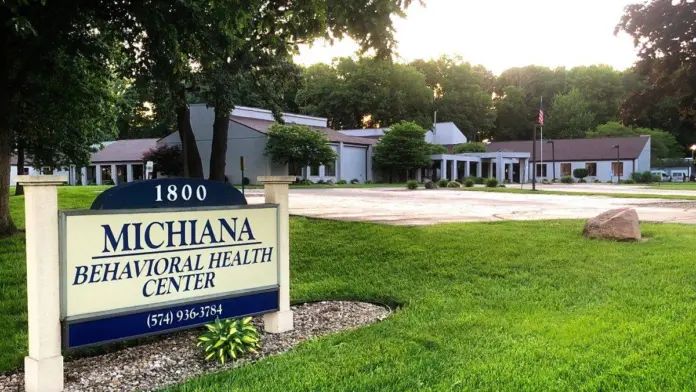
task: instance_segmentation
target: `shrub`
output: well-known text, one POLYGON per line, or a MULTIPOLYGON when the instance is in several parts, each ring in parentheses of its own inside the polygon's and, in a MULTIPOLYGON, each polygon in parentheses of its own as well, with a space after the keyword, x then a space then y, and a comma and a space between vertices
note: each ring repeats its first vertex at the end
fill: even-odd
POLYGON ((568 184, 572 184, 574 181, 572 177, 570 176, 565 176, 560 179, 561 183, 568 184))
POLYGON ((312 185, 314 184, 311 180, 307 179, 302 179, 296 184, 301 185, 312 185))
POLYGON ((596 179, 595 178, 594 183, 600 183, 602 182, 598 179, 596 179))
POLYGON ((344 185, 348 183, 347 182, 346 180, 339 180, 336 184, 340 185, 344 185))
POLYGON ((467 187, 473 187, 475 183, 476 182, 472 179, 466 179, 464 182, 464 186, 467 187))
POLYGON ((409 189, 414 190, 418 188, 418 182, 414 180, 411 180, 407 182, 407 189, 409 189))
POLYGON ((334 181, 329 179, 330 180, 326 180, 325 183, 327 185, 334 185, 334 181))
POLYGON ((247 317, 241 320, 237 319, 229 319, 221 321, 217 318, 214 323, 205 325, 208 330, 203 335, 199 336, 197 346, 204 347, 205 358, 208 360, 215 358, 223 364, 228 360, 236 359, 238 355, 244 354, 248 352, 256 353, 258 348, 260 348, 260 337, 258 332, 255 327, 251 324, 252 317, 247 317))
POLYGON ((500 188, 506 188, 506 185, 505 184, 501 184, 497 186, 500 188))
POLYGON ((321 185, 323 185, 327 183, 322 179, 321 179, 317 181, 316 184, 321 185))
POLYGON ((660 175, 655 174, 650 178, 652 178, 652 182, 658 182, 658 184, 662 180, 660 175))
POLYGON ((486 180, 485 182, 486 179, 482 177, 475 177, 474 181, 475 181, 476 184, 485 184, 486 180))
POLYGON ((245 186, 250 184, 250 179, 248 177, 244 177, 242 181, 242 184, 245 185, 245 186))
POLYGON ((461 186, 461 184, 457 181, 450 181, 447 185, 448 188, 460 188, 461 186))
POLYGON ((436 189, 437 187, 436 183, 432 181, 428 180, 424 183, 425 188, 428 189, 436 189))
POLYGON ((363 183, 368 184, 372 184, 375 183, 371 180, 367 180, 363 183))
POLYGON ((358 184, 361 182, 357 179, 352 179, 350 182, 350 184, 358 184))
POLYGON ((448 180, 443 178, 439 180, 438 185, 441 188, 443 188, 448 186, 449 182, 448 180))
POLYGON ((144 161, 152 161, 154 165, 154 173, 160 173, 168 177, 179 177, 183 175, 183 164, 182 151, 180 146, 172 146, 162 145, 151 149, 143 154, 142 159, 144 161))
POLYGON ((635 180, 628 178, 630 179, 622 180, 621 183, 626 184, 635 184, 636 182, 635 180))
POLYGON ((456 154, 468 153, 487 152, 487 149, 484 143, 480 142, 470 142, 458 145, 453 148, 453 153, 456 154))
POLYGON ((578 183, 587 183, 587 181, 583 178, 582 178, 578 180, 578 183))
POLYGON ((486 187, 494 188, 498 186, 498 180, 495 178, 489 178, 486 182, 486 187))
POLYGON ((543 181, 542 179, 542 184, 548 185, 552 183, 548 180, 546 179, 544 179, 543 181))
POLYGON ((573 175, 574 177, 579 179, 583 179, 589 175, 589 173, 588 169, 584 168, 578 168, 574 170, 573 171, 573 175))

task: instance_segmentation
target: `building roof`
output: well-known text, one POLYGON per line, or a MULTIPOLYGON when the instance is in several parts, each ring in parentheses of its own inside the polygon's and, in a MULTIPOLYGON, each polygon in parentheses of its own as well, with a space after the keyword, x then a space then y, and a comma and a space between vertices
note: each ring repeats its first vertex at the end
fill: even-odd
POLYGON ((156 146, 157 139, 151 138, 153 139, 138 139, 120 140, 113 142, 102 143, 106 146, 99 151, 92 154, 91 163, 127 162, 141 162, 143 154, 156 146))
MULTIPOLYGON (((324 133, 328 138, 330 142, 342 142, 351 144, 366 145, 373 145, 377 143, 377 139, 364 138, 345 135, 329 128, 314 126, 307 126, 310 128, 324 133)), ((230 120, 265 134, 267 133, 270 126, 276 122, 274 121, 252 118, 234 116, 230 116, 230 120)), ((288 124, 292 124, 292 122, 288 122, 288 124)))
MULTIPOLYGON (((582 139, 560 139, 554 140, 555 151, 552 150, 552 145, 545 140, 541 149, 537 146, 537 159, 543 154, 545 160, 551 160, 555 154, 555 161, 590 161, 617 160, 617 149, 613 146, 618 145, 620 154, 619 159, 637 159, 651 138, 644 136, 635 137, 594 138, 582 139)), ((532 154, 532 140, 516 141, 494 142, 487 145, 487 150, 491 152, 504 151, 527 152, 532 154)))

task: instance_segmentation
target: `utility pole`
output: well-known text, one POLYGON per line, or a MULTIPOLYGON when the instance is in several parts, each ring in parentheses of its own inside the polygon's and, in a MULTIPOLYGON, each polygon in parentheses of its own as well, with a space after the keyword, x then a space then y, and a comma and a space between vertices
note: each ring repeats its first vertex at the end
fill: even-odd
POLYGON ((532 159, 533 163, 532 168, 533 172, 532 181, 532 190, 536 191, 536 139, 537 129, 539 125, 538 124, 534 124, 533 129, 533 135, 532 140, 533 144, 532 155, 532 159))

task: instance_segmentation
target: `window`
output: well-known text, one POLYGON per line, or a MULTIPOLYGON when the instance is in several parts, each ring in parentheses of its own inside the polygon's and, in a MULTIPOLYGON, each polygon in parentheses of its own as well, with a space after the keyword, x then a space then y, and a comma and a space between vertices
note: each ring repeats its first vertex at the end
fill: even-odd
POLYGON ((623 162, 617 162, 612 162, 612 171, 614 176, 623 176, 623 162), (617 167, 617 163, 618 163, 618 170, 617 167))
POLYGON ((326 165, 325 166, 324 175, 328 177, 332 177, 336 176, 336 162, 334 161, 335 162, 331 162, 326 165))
POLYGON ((23 168, 23 174, 25 175, 29 175, 29 168, 23 168))
POLYGON ((561 163, 560 167, 561 175, 562 176, 570 176, 571 174, 571 163, 561 163))
POLYGON ((539 177, 546 177, 547 175, 547 164, 537 164, 536 169, 536 176, 539 177))
POLYGON ((595 177, 593 176, 597 176, 597 163, 586 163, 586 165, 585 166, 588 171, 588 176, 595 177))
POLYGON ((310 176, 319 176, 319 166, 313 166, 311 167, 310 168, 310 176))

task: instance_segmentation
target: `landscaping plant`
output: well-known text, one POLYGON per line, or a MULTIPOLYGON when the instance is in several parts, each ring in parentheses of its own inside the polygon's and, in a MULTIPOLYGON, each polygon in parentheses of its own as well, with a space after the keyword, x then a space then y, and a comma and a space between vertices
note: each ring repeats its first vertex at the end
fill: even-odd
POLYGON ((425 180, 427 181, 424 183, 425 188, 428 189, 437 189, 437 184, 434 182, 429 180, 425 180))
POLYGON ((475 183, 473 179, 467 179, 466 181, 465 179, 464 186, 467 187, 473 187, 475 183))
POLYGON ((560 182, 566 184, 570 184, 574 183, 573 177, 569 176, 565 176, 561 178, 560 182))
POLYGON ((345 180, 340 180, 335 183, 338 185, 346 185, 347 183, 347 181, 345 180))
MULTIPOLYGON (((573 171, 573 175, 574 177, 580 179, 578 180, 582 180, 589 175, 589 173, 588 169, 584 168, 578 168, 573 171)), ((586 182, 584 181, 578 181, 581 182, 586 182)))
POLYGON ((224 320, 216 319, 214 323, 204 325, 208 330, 198 338, 197 346, 204 347, 205 359, 209 360, 213 358, 217 359, 223 365, 225 361, 235 359, 239 356, 248 352, 257 353, 257 349, 260 348, 260 337, 258 332, 255 327, 251 324, 252 317, 247 317, 243 319, 228 319, 224 320))
POLYGON ((448 180, 443 178, 439 180, 438 185, 440 188, 444 188, 448 186, 449 182, 448 180))
POLYGON ((457 181, 450 181, 447 185, 448 188, 460 188, 461 186, 461 184, 457 181))
POLYGON ((475 177, 474 181, 475 181, 476 184, 485 184, 485 179, 482 177, 475 177))
POLYGON ((498 182, 496 178, 489 178, 486 182, 486 187, 493 188, 494 188, 498 186, 498 182))
POLYGON ((353 179, 349 182, 354 185, 357 184, 361 183, 360 182, 359 180, 354 178, 355 179, 353 179))
POLYGON ((407 182, 407 189, 414 190, 418 188, 418 182, 415 180, 411 180, 407 182))

